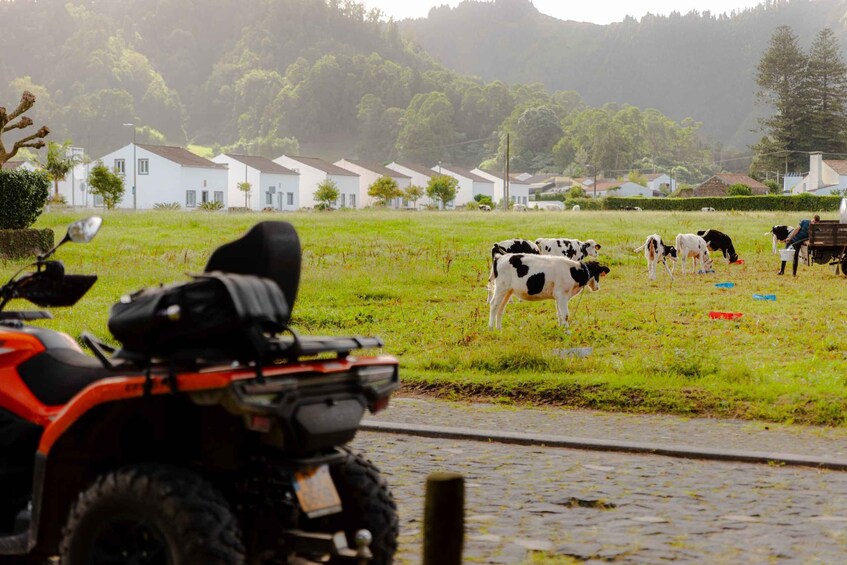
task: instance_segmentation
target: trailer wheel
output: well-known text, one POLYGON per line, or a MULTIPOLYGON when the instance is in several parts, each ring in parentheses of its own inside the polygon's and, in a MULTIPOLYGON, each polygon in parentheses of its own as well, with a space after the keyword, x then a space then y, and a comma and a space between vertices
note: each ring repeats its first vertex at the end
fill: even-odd
POLYGON ((210 484, 195 474, 178 468, 157 466, 133 466, 101 475, 74 503, 63 531, 60 545, 61 563, 65 565, 100 565, 124 563, 155 565, 191 565, 196 564, 237 565, 245 562, 239 527, 225 500, 210 484))

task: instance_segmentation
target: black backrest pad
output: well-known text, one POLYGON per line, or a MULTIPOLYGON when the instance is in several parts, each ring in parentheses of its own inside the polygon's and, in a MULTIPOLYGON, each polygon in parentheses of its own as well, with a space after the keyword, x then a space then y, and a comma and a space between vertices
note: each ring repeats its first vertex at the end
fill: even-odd
POLYGON ((265 221, 257 224, 239 239, 223 245, 213 252, 205 268, 205 272, 220 271, 227 273, 256 275, 273 280, 284 294, 290 312, 293 308, 298 289, 301 269, 301 249, 299 239, 293 226, 289 222, 275 221, 265 221))

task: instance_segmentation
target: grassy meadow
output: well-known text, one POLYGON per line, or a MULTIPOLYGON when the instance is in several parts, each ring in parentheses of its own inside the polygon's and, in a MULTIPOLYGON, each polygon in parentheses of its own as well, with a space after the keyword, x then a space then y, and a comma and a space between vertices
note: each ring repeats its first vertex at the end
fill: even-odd
MULTIPOLYGON (((739 417, 768 421, 844 425, 847 403, 847 279, 827 266, 800 266, 797 278, 776 275, 780 259, 771 253, 770 225, 795 222, 812 214, 761 213, 583 212, 395 212, 378 210, 269 215, 186 212, 105 213, 102 232, 88 245, 67 244, 58 254, 68 272, 97 273, 101 279, 74 309, 55 309, 55 320, 40 323, 76 336, 85 329, 108 339, 107 312, 121 295, 147 285, 186 279, 186 273, 201 271, 213 248, 236 237, 261 219, 284 219, 298 228, 304 256, 300 293, 294 309, 293 327, 301 333, 329 335, 361 334, 382 336, 386 352, 400 357, 405 389, 455 398, 482 397, 505 403, 531 403, 627 411, 739 417), (492 242, 514 237, 571 237, 597 240, 603 247, 600 261, 612 268, 598 292, 586 292, 570 301, 571 332, 557 326, 553 301, 509 303, 499 332, 489 330, 486 291, 492 242), (715 274, 682 276, 678 264, 673 283, 661 267, 656 282, 648 280, 644 254, 632 252, 652 232, 671 242, 677 233, 716 228, 731 236, 744 265, 729 265, 715 252, 715 274), (594 352, 585 358, 562 357, 557 352, 573 347, 592 347, 594 352), (709 319, 709 310, 743 312, 742 319, 730 321, 709 319), (777 294, 776 302, 753 300, 752 293, 777 294), (733 289, 717 289, 715 282, 735 282, 733 289)), ((34 227, 55 229, 59 240, 67 224, 86 213, 57 211, 44 214, 34 227)), ((0 262, 0 276, 9 277, 23 262, 0 262)))

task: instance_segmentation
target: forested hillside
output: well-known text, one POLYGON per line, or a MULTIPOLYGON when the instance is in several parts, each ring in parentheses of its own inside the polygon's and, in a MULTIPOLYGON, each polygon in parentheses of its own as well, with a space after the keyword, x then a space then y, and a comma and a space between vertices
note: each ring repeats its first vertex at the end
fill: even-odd
POLYGON ((500 0, 432 10, 429 20, 395 23, 351 0, 0 0, 0 104, 13 108, 24 89, 32 91, 39 100, 29 116, 51 128, 54 141, 70 140, 94 157, 131 140, 133 123, 139 142, 210 145, 274 157, 285 151, 335 158, 346 157, 385 161, 400 158, 429 163, 502 166, 505 134, 510 133, 512 170, 602 171, 614 176, 633 170, 674 170, 681 180, 695 181, 721 168, 744 167, 743 161, 714 162, 734 151, 723 143, 752 128, 753 69, 776 22, 793 17, 801 35, 830 21, 841 1, 798 1, 747 12, 731 19, 699 15, 648 18, 605 27, 564 22, 539 14, 527 0, 500 0), (735 133, 707 141, 702 131, 716 134, 730 126, 735 133))
POLYGON ((703 131, 725 144, 742 147, 759 139, 753 131, 762 110, 754 105, 756 65, 778 25, 790 25, 807 48, 815 34, 825 27, 833 28, 843 47, 847 45, 847 4, 842 0, 770 0, 755 8, 724 16, 707 12, 643 17, 639 22, 632 18, 606 26, 559 20, 539 13, 529 0, 496 0, 492 2, 464 1, 454 9, 445 5, 431 10, 427 18, 401 22, 401 28, 438 60, 451 69, 509 83, 541 82, 551 90, 576 90, 589 105, 598 106, 612 102, 657 109, 675 120, 691 117, 703 123, 703 131))

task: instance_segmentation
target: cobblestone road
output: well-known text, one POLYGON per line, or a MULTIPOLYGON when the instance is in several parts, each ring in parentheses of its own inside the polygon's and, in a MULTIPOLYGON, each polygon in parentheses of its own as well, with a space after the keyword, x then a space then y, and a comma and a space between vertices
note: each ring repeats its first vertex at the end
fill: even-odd
MULTIPOLYGON (((669 561, 702 563, 847 563, 847 473, 806 468, 675 459, 664 457, 421 438, 362 431, 353 443, 379 466, 391 484, 401 515, 400 563, 420 563, 423 494, 427 474, 434 471, 462 472, 466 482, 466 518, 465 563, 578 562, 663 563, 669 561)), ((740 422, 597 414, 586 412, 505 409, 483 405, 464 405, 400 398, 378 419, 385 421, 526 431, 611 439, 658 440, 676 437, 689 445, 837 456, 847 450, 847 437, 842 430, 776 427, 740 422)))

